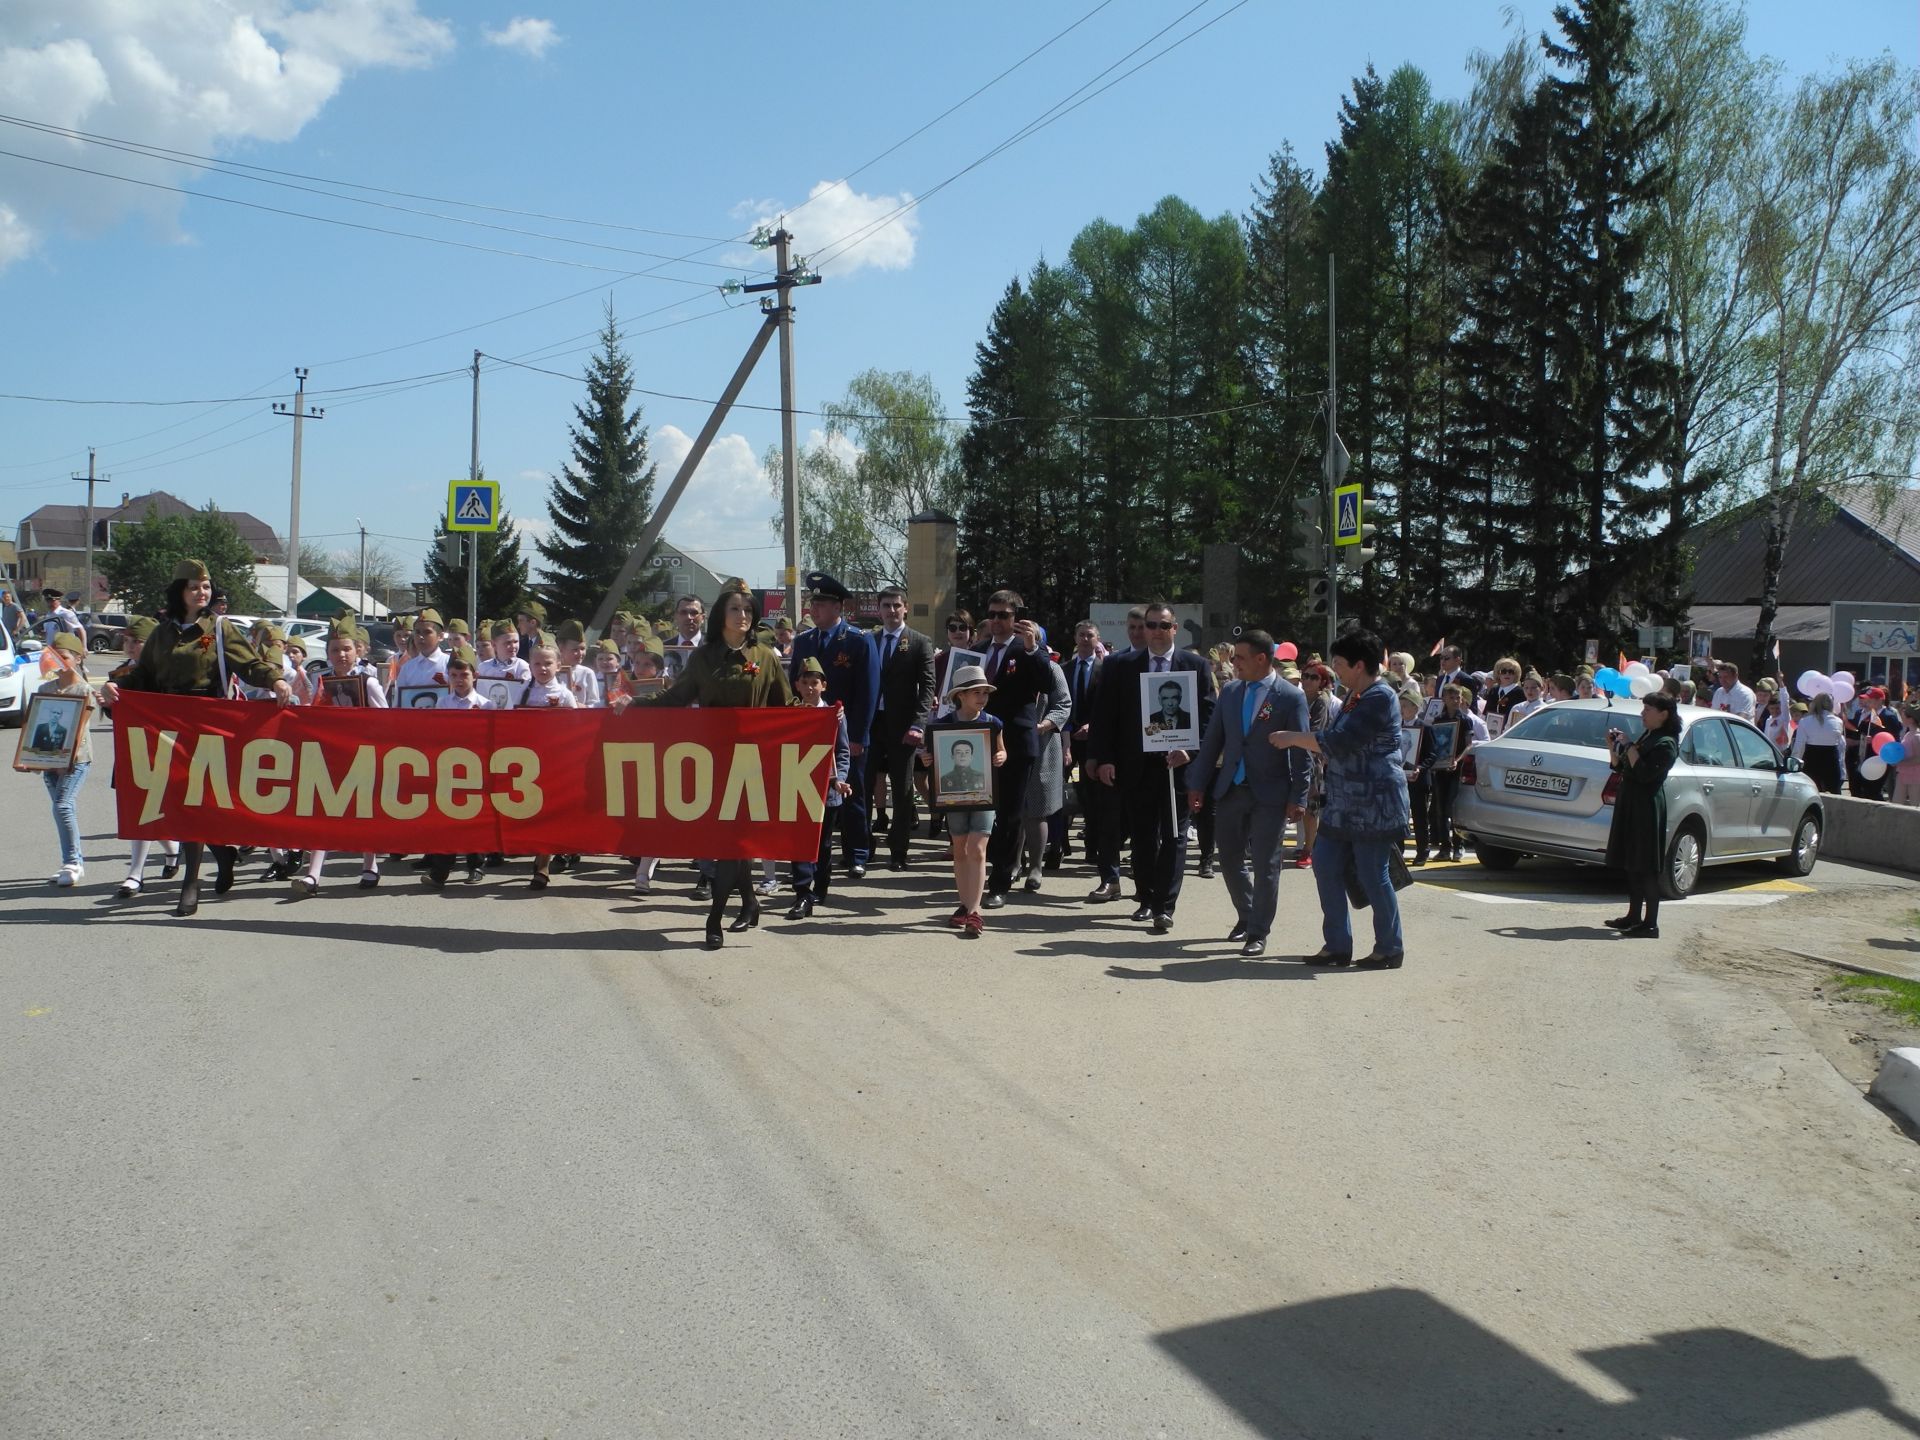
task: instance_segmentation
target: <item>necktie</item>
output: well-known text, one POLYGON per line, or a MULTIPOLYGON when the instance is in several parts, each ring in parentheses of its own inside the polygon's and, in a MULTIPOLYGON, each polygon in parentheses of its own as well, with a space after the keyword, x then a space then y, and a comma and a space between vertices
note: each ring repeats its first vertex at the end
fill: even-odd
POLYGON ((1152 661, 1153 674, 1165 673, 1166 665, 1165 657, 1155 656, 1152 661))
POLYGON ((1084 698, 1085 687, 1087 676, 1088 662, 1083 658, 1076 664, 1073 698, 1077 710, 1084 698))
POLYGON ((994 642, 989 658, 988 676, 989 680, 997 680, 1000 668, 1002 653, 1004 646, 1003 642, 994 642))
POLYGON ((1245 747, 1244 742, 1251 727, 1262 687, 1248 684, 1244 698, 1243 715, 1243 735, 1242 758, 1237 765, 1233 781, 1237 784, 1244 783, 1246 778, 1245 747))
POLYGON ((892 657, 896 643, 896 635, 892 632, 886 632, 884 639, 884 644, 882 656, 882 665, 883 669, 892 657))

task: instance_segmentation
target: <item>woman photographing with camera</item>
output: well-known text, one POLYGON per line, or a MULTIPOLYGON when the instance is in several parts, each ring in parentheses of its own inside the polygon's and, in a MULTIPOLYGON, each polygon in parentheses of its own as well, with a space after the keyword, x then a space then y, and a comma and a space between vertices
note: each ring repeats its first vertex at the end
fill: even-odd
POLYGON ((1667 812, 1664 783, 1679 754, 1680 725, 1673 698, 1661 692, 1643 697, 1642 734, 1635 740, 1616 728, 1607 732, 1613 768, 1621 773, 1622 783, 1614 809, 1606 855, 1607 863, 1625 871, 1630 907, 1625 915, 1605 922, 1624 935, 1651 939, 1658 938, 1659 881, 1665 855, 1667 812))

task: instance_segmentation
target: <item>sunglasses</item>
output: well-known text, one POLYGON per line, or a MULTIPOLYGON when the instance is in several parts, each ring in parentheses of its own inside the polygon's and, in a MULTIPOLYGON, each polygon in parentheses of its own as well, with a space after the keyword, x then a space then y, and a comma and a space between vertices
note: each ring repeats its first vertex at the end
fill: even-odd
POLYGON ((963 624, 948 624, 946 628, 948 633, 969 633, 971 627, 963 624))
POLYGON ((1175 621, 1144 621, 1144 628, 1151 630, 1171 630, 1175 628, 1175 621))
POLYGON ((1015 618, 1015 612, 1010 610, 990 610, 985 613, 988 619, 1011 619, 1015 618))

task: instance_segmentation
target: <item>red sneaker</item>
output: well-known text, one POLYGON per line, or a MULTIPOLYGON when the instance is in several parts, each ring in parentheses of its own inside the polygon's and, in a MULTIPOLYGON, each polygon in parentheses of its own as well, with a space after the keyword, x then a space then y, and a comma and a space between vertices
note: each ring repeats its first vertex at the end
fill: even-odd
POLYGON ((964 939, 979 939, 983 929, 983 921, 981 915, 977 912, 971 912, 964 916, 959 923, 960 927, 960 937, 964 939))
POLYGON ((969 912, 966 906, 960 905, 953 913, 947 922, 951 927, 958 928, 962 926, 969 912))
POLYGON ((1304 852, 1297 855, 1292 862, 1293 868, 1299 869, 1312 868, 1312 857, 1310 852, 1304 852))

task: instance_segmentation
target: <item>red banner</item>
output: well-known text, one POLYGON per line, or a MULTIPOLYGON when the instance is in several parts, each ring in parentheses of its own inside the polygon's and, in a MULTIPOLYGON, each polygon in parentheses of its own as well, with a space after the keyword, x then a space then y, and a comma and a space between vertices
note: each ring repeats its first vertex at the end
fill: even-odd
POLYGON ((294 848, 411 853, 582 853, 672 858, 810 860, 816 853, 837 727, 832 708, 433 711, 288 707, 124 692, 114 711, 115 783, 120 836, 294 848))

